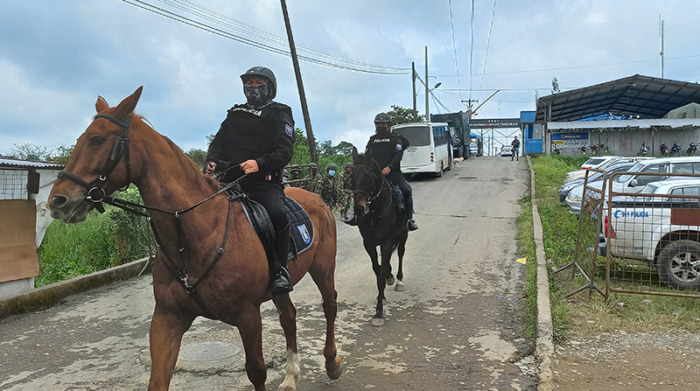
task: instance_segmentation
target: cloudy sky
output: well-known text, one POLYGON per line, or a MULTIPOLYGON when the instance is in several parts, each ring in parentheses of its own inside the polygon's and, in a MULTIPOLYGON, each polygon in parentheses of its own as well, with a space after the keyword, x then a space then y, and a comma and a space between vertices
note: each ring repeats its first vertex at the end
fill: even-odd
MULTIPOLYGON (((425 79, 425 47, 428 46, 428 86, 440 83, 430 100, 430 113, 465 111, 469 98, 480 106, 476 118, 517 118, 521 110, 534 110, 536 97, 550 95, 554 76, 562 92, 637 74, 661 78, 659 18, 665 20, 664 78, 683 81, 700 81, 700 22, 700 2, 683 0, 473 0, 457 0, 288 0, 287 4, 298 53, 308 59, 300 62, 312 127, 318 141, 347 141, 362 147, 373 131, 373 116, 394 106, 413 107, 410 65, 414 62, 421 79, 425 79)), ((30 144, 49 148, 72 145, 91 120, 97 95, 105 97, 112 107, 143 84, 144 91, 136 111, 183 149, 207 149, 206 137, 216 132, 229 107, 244 100, 239 75, 254 64, 270 67, 278 78, 278 101, 291 105, 298 128, 305 128, 291 58, 281 53, 289 49, 279 0, 0 0, 0 154, 9 154, 16 145, 30 144)), ((417 81, 419 114, 425 114, 425 88, 417 81)))

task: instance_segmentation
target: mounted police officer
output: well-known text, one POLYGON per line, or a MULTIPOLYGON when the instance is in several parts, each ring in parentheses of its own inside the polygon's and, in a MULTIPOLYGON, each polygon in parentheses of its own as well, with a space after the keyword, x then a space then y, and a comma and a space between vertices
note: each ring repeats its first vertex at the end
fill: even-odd
MULTIPOLYGON (((282 173, 284 168, 291 160, 293 152, 294 134, 294 122, 290 106, 272 101, 276 94, 276 79, 274 73, 268 68, 257 66, 251 68, 242 75, 243 89, 248 103, 236 105, 229 109, 227 116, 209 147, 206 158, 205 174, 211 174, 222 171, 222 165, 237 165, 246 176, 240 180, 241 189, 253 199, 264 206, 270 218, 276 234, 274 249, 266 249, 271 275, 271 290, 274 295, 287 293, 293 290, 290 276, 286 268, 289 239, 289 223, 284 211, 284 189, 282 183, 282 173)), ((223 181, 232 181, 232 176, 225 176, 223 181)))
POLYGON ((339 189, 339 181, 337 178, 337 166, 333 163, 326 164, 325 173, 320 173, 314 178, 313 191, 321 196, 324 202, 333 210, 337 207, 338 203, 339 189))
MULTIPOLYGON (((417 224, 413 218, 413 202, 411 186, 407 182, 401 173, 400 164, 404 151, 409 145, 408 141, 401 135, 391 132, 390 127, 391 117, 387 114, 382 112, 376 115, 374 122, 375 124, 375 135, 371 136, 365 150, 365 154, 372 152, 372 158, 382 167, 382 172, 390 183, 399 187, 403 195, 408 221, 408 230, 413 231, 418 229, 417 224)), ((350 225, 356 225, 356 216, 354 216, 344 222, 350 225)))

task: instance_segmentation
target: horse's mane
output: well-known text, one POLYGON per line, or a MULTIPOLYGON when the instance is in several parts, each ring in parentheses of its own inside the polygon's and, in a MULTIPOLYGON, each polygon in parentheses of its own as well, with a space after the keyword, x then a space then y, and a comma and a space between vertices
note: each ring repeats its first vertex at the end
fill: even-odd
POLYGON ((174 156, 177 157, 179 164, 183 166, 186 169, 195 171, 201 174, 204 178, 212 187, 217 188, 220 186, 219 182, 211 176, 203 174, 199 166, 183 152, 181 148, 168 137, 156 131, 151 123, 142 115, 134 114, 146 124, 158 135, 163 139, 173 152, 174 156))

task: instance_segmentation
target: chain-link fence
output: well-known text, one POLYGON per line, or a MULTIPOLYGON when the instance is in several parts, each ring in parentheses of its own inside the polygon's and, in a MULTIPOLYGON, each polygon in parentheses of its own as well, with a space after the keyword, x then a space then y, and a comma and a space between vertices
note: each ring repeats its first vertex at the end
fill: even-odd
POLYGON ((700 174, 686 173, 615 173, 610 176, 602 215, 601 253, 605 255, 605 297, 614 292, 694 297, 700 299, 700 174))

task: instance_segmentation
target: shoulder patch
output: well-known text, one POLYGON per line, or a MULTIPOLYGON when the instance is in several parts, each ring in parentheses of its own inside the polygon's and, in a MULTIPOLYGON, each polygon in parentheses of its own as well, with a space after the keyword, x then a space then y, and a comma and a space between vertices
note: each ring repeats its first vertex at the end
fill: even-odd
POLYGON ((285 134, 286 132, 287 136, 292 137, 293 135, 293 127, 289 124, 285 124, 285 134))
POLYGON ((401 151, 402 149, 402 145, 400 144, 396 144, 396 149, 397 151, 401 151))

